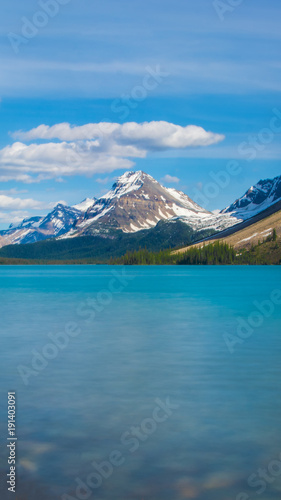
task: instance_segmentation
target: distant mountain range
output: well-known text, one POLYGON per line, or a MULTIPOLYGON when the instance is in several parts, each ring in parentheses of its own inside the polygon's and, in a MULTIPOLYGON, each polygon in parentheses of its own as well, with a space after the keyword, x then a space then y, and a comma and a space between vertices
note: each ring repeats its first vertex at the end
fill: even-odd
POLYGON ((231 205, 217 214, 212 213, 201 207, 185 194, 175 189, 164 187, 151 176, 141 171, 127 172, 119 178, 107 194, 98 199, 88 198, 82 202, 71 207, 59 203, 46 217, 34 217, 24 220, 18 225, 13 224, 6 230, 0 232, 0 246, 8 248, 0 254, 27 257, 35 251, 36 258, 40 258, 40 252, 46 258, 51 247, 55 259, 56 247, 61 255, 70 252, 71 258, 101 255, 107 256, 120 254, 128 248, 133 249, 145 246, 154 250, 187 244, 223 231, 232 231, 254 218, 259 214, 259 218, 270 209, 272 214, 276 203, 276 209, 281 198, 281 176, 274 179, 261 180, 231 205), (20 250, 11 250, 9 245, 21 246, 20 250), (23 245, 41 242, 40 247, 32 245, 23 245), (47 241, 44 247, 44 240, 51 240, 52 244, 47 241))

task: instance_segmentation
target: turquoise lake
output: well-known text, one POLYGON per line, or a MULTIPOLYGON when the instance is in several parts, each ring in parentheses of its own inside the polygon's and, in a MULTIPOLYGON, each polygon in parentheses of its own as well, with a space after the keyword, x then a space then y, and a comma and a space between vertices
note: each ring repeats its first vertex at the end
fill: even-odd
POLYGON ((71 500, 75 499, 118 500, 246 500, 250 499, 281 500, 281 267, 188 267, 32 266, 0 267, 1 369, 0 385, 1 499, 16 498, 7 489, 7 392, 16 391, 17 475, 16 500, 71 500))

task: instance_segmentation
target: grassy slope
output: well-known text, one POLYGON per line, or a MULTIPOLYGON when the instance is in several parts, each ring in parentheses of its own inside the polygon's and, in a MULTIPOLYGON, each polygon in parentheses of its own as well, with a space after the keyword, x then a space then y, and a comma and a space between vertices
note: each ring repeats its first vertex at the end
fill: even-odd
MULTIPOLYGON (((269 252, 268 253, 270 259, 270 253, 276 260, 281 252, 281 210, 267 217, 231 235, 214 239, 209 239, 204 243, 207 244, 217 241, 224 242, 238 250, 245 248, 246 250, 250 250, 251 247, 257 245, 259 241, 262 242, 273 230, 275 227, 277 234, 277 243, 279 248, 274 248, 277 246, 270 243, 271 244, 263 244, 263 253, 269 252)), ((176 253, 184 253, 189 247, 184 247, 174 252, 176 253)), ((201 247, 203 243, 201 242, 191 246, 192 247, 201 247)))

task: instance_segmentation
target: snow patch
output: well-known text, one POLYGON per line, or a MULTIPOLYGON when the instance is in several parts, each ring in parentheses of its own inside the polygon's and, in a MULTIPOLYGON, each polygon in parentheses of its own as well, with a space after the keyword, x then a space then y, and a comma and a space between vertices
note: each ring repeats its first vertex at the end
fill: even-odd
POLYGON ((87 198, 80 203, 76 205, 74 205, 71 207, 82 212, 86 212, 95 202, 96 201, 95 198, 87 198))

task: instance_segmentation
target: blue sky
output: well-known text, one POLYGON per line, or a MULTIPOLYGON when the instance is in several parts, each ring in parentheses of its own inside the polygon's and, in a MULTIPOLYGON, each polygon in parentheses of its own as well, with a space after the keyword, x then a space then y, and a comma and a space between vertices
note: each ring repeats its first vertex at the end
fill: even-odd
POLYGON ((61 200, 73 205, 86 197, 100 196, 109 188, 116 177, 128 169, 142 169, 166 185, 182 190, 198 201, 210 210, 224 208, 260 179, 280 175, 281 88, 280 31, 280 1, 248 0, 232 2, 228 0, 158 0, 126 1, 47 0, 5 1, 1 6, 0 151, 0 228, 8 227, 9 223, 30 215, 47 213, 53 204, 61 200), (236 161, 236 174, 228 174, 230 161, 236 161), (102 122, 115 123, 115 127, 98 125, 102 122))

